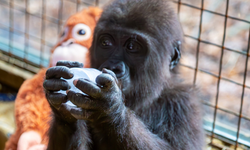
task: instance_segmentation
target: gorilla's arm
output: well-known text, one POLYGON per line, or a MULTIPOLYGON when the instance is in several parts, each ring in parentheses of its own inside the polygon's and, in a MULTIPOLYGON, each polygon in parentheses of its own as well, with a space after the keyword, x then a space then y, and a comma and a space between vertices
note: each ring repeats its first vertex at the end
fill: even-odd
POLYGON ((67 110, 65 105, 61 106, 60 111, 64 116, 63 118, 61 115, 57 114, 58 110, 53 110, 54 108, 52 109, 54 113, 53 118, 49 132, 49 137, 48 150, 52 150, 61 149, 59 150, 68 149, 72 150, 79 149, 88 150, 91 142, 90 136, 85 121, 82 120, 68 119, 67 120, 63 119, 65 116, 69 115, 67 110))
POLYGON ((47 70, 46 74, 46 78, 43 85, 45 89, 46 94, 46 98, 47 98, 53 113, 53 118, 49 132, 49 137, 48 150, 62 149, 88 149, 89 145, 91 142, 89 133, 85 121, 81 120, 78 120, 72 116, 68 111, 74 108, 64 103, 68 100, 66 95, 59 93, 55 93, 55 91, 64 90, 70 89, 68 84, 65 80, 59 79, 62 77, 66 79, 72 78, 73 76, 69 69, 71 67, 82 67, 83 65, 77 62, 68 62, 60 61, 57 63, 57 67, 53 67, 47 70))
POLYGON ((94 138, 92 138, 98 141, 93 141, 99 144, 97 146, 97 149, 103 148, 101 149, 125 149, 123 150, 131 149, 146 150, 150 150, 154 149, 157 150, 168 149, 172 149, 169 143, 158 137, 158 135, 152 133, 145 125, 135 114, 134 114, 135 113, 127 108, 126 109, 123 115, 118 116, 114 116, 110 118, 105 118, 108 120, 103 123, 92 123, 91 126, 93 129, 94 133, 98 133, 99 134, 94 134, 94 138), (105 138, 101 141, 98 140, 100 135, 105 138))
POLYGON ((170 150, 174 149, 179 150, 181 149, 186 150, 200 150, 202 147, 203 140, 201 124, 200 119, 199 110, 197 110, 197 103, 190 101, 186 95, 188 94, 179 92, 177 96, 174 90, 172 93, 166 92, 171 99, 163 95, 162 94, 162 98, 157 100, 150 106, 146 108, 143 108, 136 113, 128 108, 125 108, 125 113, 107 118, 107 120, 101 123, 97 123, 93 124, 93 129, 96 131, 94 132, 102 135, 104 140, 100 144, 101 147, 106 147, 107 150, 111 144, 114 149, 141 149, 146 150, 157 149, 161 150, 163 149, 170 150), (152 127, 150 129, 147 127, 152 127))
POLYGON ((52 105, 51 107, 53 111, 53 119, 51 123, 51 126, 49 130, 49 137, 48 150, 54 150, 59 149, 64 150, 62 149, 72 150, 79 149, 84 150, 88 150, 91 143, 91 139, 88 130, 87 126, 84 120, 77 120, 71 117, 68 108, 63 103, 57 111, 52 105), (60 112, 61 114, 58 113, 60 112))
POLYGON ((174 149, 199 150, 201 145, 198 145, 202 142, 197 142, 201 136, 196 133, 200 133, 200 122, 195 120, 199 120, 199 111, 193 108, 197 108, 196 102, 191 102, 189 95, 186 90, 181 87, 177 87, 174 89, 165 91, 160 98, 155 100, 152 105, 134 112, 124 105, 122 94, 116 82, 116 78, 113 72, 108 70, 104 69, 102 74, 96 78, 97 85, 81 78, 75 83, 77 88, 78 88, 90 96, 80 95, 72 91, 68 92, 68 98, 76 105, 81 108, 74 110, 70 110, 71 114, 78 119, 89 120, 89 124, 93 138, 94 147, 98 149, 141 149, 145 150, 158 149, 174 149), (189 138, 193 138, 191 141, 195 141, 198 143, 192 143, 189 138), (146 126, 153 127, 150 129, 146 126), (143 123, 147 121, 147 125, 143 123))

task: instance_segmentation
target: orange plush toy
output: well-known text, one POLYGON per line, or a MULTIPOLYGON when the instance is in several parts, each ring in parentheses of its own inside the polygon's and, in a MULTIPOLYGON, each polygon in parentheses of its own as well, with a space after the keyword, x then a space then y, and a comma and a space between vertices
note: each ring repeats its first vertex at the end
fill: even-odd
MULTIPOLYGON (((17 97, 15 101, 15 109, 16 129, 14 134, 10 138, 6 144, 5 150, 39 150, 46 149, 48 138, 47 133, 49 126, 51 111, 50 107, 45 97, 43 86, 43 82, 45 75, 46 69, 41 69, 33 78, 28 80, 24 82, 19 91, 17 97)), ((92 41, 92 36, 97 20, 100 16, 102 11, 96 7, 91 7, 71 16, 67 21, 62 34, 59 41, 56 46, 51 50, 52 54, 50 60, 50 66, 55 66, 58 60, 65 60, 78 61, 83 63, 85 67, 89 67, 89 55, 88 51, 91 45, 92 41)))

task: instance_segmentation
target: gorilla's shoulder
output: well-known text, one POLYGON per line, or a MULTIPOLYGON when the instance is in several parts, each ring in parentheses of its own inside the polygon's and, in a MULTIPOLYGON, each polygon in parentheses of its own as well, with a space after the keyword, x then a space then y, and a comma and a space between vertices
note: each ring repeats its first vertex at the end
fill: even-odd
POLYGON ((197 94, 199 90, 198 90, 197 86, 190 84, 183 83, 179 83, 172 86, 170 85, 169 87, 165 87, 161 93, 160 99, 159 100, 167 102, 170 101, 196 101, 197 99, 197 94))

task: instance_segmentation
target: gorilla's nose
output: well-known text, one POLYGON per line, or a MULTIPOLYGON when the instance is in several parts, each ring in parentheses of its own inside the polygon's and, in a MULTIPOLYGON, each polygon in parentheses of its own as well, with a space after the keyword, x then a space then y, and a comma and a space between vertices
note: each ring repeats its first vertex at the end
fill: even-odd
POLYGON ((117 78, 119 78, 123 77, 126 73, 126 68, 124 62, 120 61, 110 61, 108 64, 103 66, 103 68, 106 68, 113 71, 116 75, 117 78))

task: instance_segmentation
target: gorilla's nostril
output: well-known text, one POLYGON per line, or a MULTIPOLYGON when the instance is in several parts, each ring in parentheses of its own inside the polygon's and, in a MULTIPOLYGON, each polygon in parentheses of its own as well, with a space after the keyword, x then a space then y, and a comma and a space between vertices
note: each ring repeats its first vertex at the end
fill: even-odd
POLYGON ((118 68, 114 69, 111 70, 116 74, 117 79, 118 78, 120 78, 124 76, 125 75, 125 71, 118 68))
POLYGON ((105 68, 114 72, 117 78, 121 78, 122 77, 126 74, 126 70, 124 62, 120 61, 116 61, 112 60, 110 61, 109 61, 105 63, 99 67, 99 70, 102 70, 102 68, 105 68))
POLYGON ((113 69, 112 71, 116 74, 120 74, 121 72, 121 70, 119 69, 113 69))

